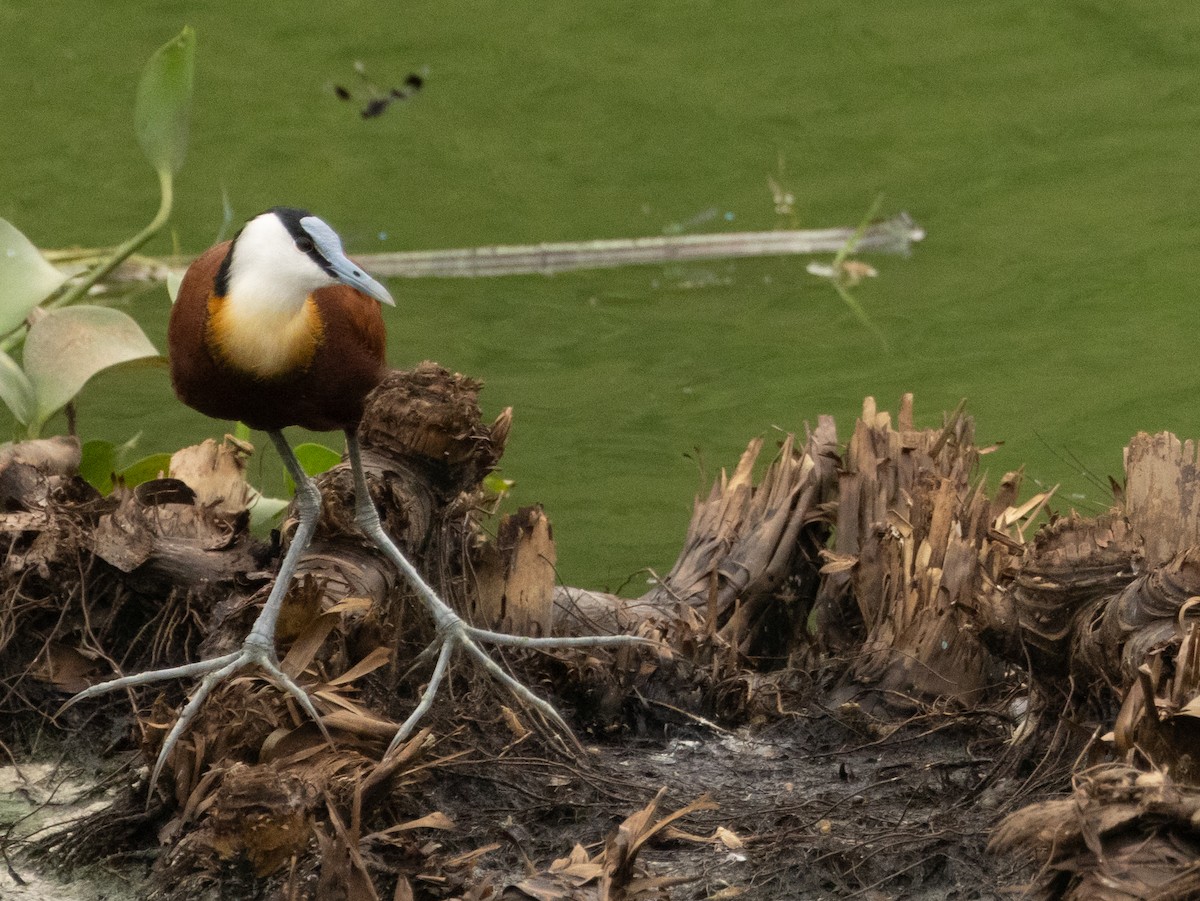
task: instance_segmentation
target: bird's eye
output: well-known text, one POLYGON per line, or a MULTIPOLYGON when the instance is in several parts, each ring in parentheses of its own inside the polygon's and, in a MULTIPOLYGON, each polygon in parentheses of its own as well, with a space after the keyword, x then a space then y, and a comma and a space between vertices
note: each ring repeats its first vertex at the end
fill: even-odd
POLYGON ((297 239, 295 243, 297 248, 304 253, 310 253, 314 248, 314 244, 311 239, 302 237, 297 239))

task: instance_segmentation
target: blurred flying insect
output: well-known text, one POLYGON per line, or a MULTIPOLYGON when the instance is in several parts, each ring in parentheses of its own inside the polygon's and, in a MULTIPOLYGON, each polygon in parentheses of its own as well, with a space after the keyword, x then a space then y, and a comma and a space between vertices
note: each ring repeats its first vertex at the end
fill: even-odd
MULTIPOLYGON (((354 63, 354 68, 368 97, 360 112, 361 118, 368 119, 378 117, 390 107, 393 102, 410 98, 422 89, 426 81, 427 71, 410 73, 399 86, 383 91, 367 74, 365 65, 361 60, 354 63)), ((340 84, 335 84, 333 88, 335 95, 340 99, 346 101, 354 101, 355 96, 353 91, 340 84)))

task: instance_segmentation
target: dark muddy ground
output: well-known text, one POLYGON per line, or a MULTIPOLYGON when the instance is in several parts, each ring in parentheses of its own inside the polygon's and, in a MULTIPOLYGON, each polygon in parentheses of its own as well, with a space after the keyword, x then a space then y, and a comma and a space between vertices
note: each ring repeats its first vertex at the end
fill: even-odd
MULTIPOLYGON (((1005 749, 997 733, 984 734, 957 721, 929 719, 878 739, 829 717, 813 721, 791 719, 754 733, 697 731, 659 743, 644 742, 601 751, 597 768, 611 778, 624 778, 620 792, 630 798, 649 798, 658 787, 667 786, 666 810, 679 807, 706 792, 719 807, 691 815, 685 829, 707 838, 728 829, 735 848, 719 841, 702 846, 663 841, 640 859, 656 872, 695 876, 695 883, 675 890, 678 898, 840 898, 977 899, 1010 898, 1028 875, 1015 863, 986 853, 989 832, 1023 788, 1013 777, 997 777, 1005 749)), ((530 831, 540 831, 544 852, 565 854, 566 848, 552 849, 553 830, 530 823, 530 831)), ((603 839, 602 817, 596 817, 594 840, 603 839)))
MULTIPOLYGON (((797 898, 1012 899, 1033 874, 1019 860, 987 853, 987 841, 998 820, 1033 795, 1044 796, 1054 778, 1031 766, 1025 769, 1009 746, 1010 724, 987 712, 973 716, 926 714, 891 732, 870 721, 853 705, 832 713, 788 717, 770 725, 734 731, 697 723, 668 729, 668 737, 586 743, 589 762, 540 754, 489 759, 469 754, 439 769, 421 789, 414 813, 442 811, 456 828, 431 835, 450 856, 491 846, 454 884, 416 884, 417 897, 532 897, 511 887, 569 854, 577 842, 593 854, 624 819, 644 807, 665 787, 658 818, 706 796, 717 805, 677 821, 678 834, 659 833, 641 852, 637 862, 652 875, 689 878, 687 882, 644 897, 778 899, 797 898)), ((17 856, 1 886, 0 897, 86 899, 167 896, 161 864, 155 871, 157 822, 151 821, 127 832, 113 829, 113 842, 100 861, 65 874, 54 870, 65 854, 34 862, 20 855, 24 843, 9 843, 7 854, 17 856), (12 872, 28 880, 53 873, 68 884, 16 884, 12 872)), ((41 817, 61 818, 125 795, 141 761, 126 753, 84 772, 70 765, 24 769, 41 787, 11 783, 5 827, 45 801, 47 808, 11 829, 12 836, 24 835, 41 817)), ((196 896, 226 899, 287 897, 285 889, 256 881, 244 863, 230 862, 196 896)), ((570 895, 563 886, 543 887, 545 899, 595 897, 595 882, 570 895)), ((67 754, 82 750, 68 740, 67 754)))

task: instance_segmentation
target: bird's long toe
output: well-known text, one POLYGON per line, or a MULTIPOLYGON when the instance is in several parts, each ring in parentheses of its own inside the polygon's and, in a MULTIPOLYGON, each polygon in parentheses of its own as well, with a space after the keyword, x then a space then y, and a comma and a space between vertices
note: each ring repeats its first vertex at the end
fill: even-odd
POLYGON ((174 667, 140 673, 121 677, 91 686, 79 692, 66 701, 59 709, 56 715, 62 712, 81 701, 97 697, 117 690, 169 680, 202 676, 229 664, 239 657, 239 651, 224 656, 174 667))
POLYGON ((333 740, 308 693, 279 666, 273 648, 264 645, 250 636, 240 650, 223 656, 180 666, 122 677, 92 686, 73 696, 60 708, 59 713, 80 701, 125 688, 140 686, 177 678, 202 677, 165 739, 152 772, 150 786, 156 785, 169 757, 183 734, 215 687, 238 671, 255 665, 262 670, 265 676, 278 684, 294 698, 305 712, 317 725, 326 741, 333 746, 333 740))
POLYGON ((150 779, 151 795, 170 755, 183 733, 194 718, 202 705, 215 686, 246 665, 244 651, 231 655, 233 659, 219 668, 210 672, 202 679, 165 739, 159 753, 150 779))

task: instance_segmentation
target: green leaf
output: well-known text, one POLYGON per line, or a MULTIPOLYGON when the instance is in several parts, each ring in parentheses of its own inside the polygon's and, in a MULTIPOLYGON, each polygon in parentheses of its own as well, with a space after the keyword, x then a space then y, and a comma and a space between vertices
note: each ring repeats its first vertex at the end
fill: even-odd
MULTIPOLYGON (((321 474, 341 462, 341 455, 322 444, 309 442, 297 445, 293 450, 302 468, 308 476, 312 477, 321 474)), ((296 486, 289 473, 285 471, 285 484, 289 492, 294 494, 296 486)))
POLYGON ((852 236, 840 249, 833 260, 833 269, 837 271, 848 255, 853 253, 866 230, 877 215, 883 203, 884 196, 881 192, 875 199, 852 236))
POLYGON ((270 497, 258 494, 249 507, 251 516, 250 527, 253 532, 260 533, 266 531, 288 506, 289 500, 270 497))
POLYGON ((35 398, 35 407, 31 422, 38 428, 55 412, 74 398, 94 375, 112 366, 136 360, 159 357, 158 353, 135 321, 126 314, 110 308, 80 305, 50 311, 31 327, 25 343, 24 364, 35 398))
POLYGON ((5 335, 19 327, 30 311, 60 287, 66 280, 67 276, 44 259, 36 247, 17 229, 0 217, 0 335, 5 335))
POLYGON ((341 454, 324 445, 310 442, 297 445, 294 450, 297 458, 306 474, 312 477, 327 471, 341 462, 341 454))
POLYGON ((172 175, 180 169, 186 156, 190 109, 194 79, 195 31, 189 26, 155 52, 144 68, 137 92, 135 111, 135 123, 138 140, 148 160, 161 175, 172 175))
POLYGON ((122 469, 121 462, 140 444, 141 432, 119 445, 103 440, 87 441, 82 448, 82 460, 80 466, 80 475, 90 484, 103 494, 107 495, 113 490, 115 477, 120 479, 127 487, 135 487, 170 470, 171 455, 166 453, 152 454, 122 469))
POLYGON ((26 374, 8 354, 0 350, 0 397, 21 424, 28 425, 33 415, 35 404, 34 388, 26 374))
POLYGON ((124 483, 126 487, 134 487, 150 480, 159 478, 160 474, 168 473, 170 469, 171 455, 167 453, 156 453, 148 456, 132 464, 119 472, 119 477, 124 483))
POLYGON ((83 443, 79 475, 102 494, 107 495, 113 490, 113 475, 116 468, 117 454, 116 446, 112 442, 100 440, 94 440, 83 443))
POLYGON ((515 484, 514 480, 504 478, 494 471, 484 476, 482 480, 482 486, 486 492, 499 498, 505 497, 508 495, 515 484))

